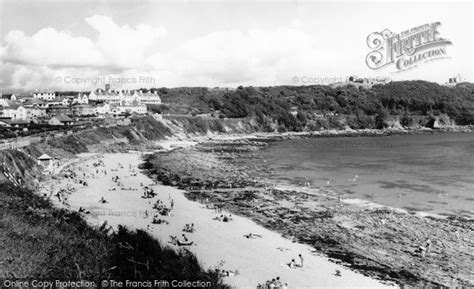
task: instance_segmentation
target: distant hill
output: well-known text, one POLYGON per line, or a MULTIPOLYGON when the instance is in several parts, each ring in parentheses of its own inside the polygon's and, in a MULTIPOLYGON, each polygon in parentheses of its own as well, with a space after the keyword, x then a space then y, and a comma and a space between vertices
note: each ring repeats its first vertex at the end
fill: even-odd
POLYGON ((165 105, 165 111, 199 114, 204 113, 212 113, 222 117, 231 118, 253 117, 260 124, 270 130, 297 131, 307 129, 339 128, 346 126, 353 128, 381 128, 386 126, 387 115, 398 116, 404 119, 405 124, 423 125, 419 120, 434 117, 440 115, 445 115, 459 125, 474 125, 474 89, 471 83, 461 84, 454 87, 449 87, 426 81, 399 81, 367 88, 350 85, 334 87, 320 85, 308 86, 241 87, 230 89, 187 88, 159 89, 159 93, 165 105))

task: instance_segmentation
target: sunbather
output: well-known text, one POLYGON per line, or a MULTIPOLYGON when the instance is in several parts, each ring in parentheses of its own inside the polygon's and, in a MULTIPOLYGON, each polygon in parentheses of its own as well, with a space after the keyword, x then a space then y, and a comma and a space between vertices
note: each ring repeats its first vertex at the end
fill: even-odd
POLYGON ((288 264, 289 268, 293 269, 297 267, 296 266, 295 259, 292 259, 290 263, 288 264))

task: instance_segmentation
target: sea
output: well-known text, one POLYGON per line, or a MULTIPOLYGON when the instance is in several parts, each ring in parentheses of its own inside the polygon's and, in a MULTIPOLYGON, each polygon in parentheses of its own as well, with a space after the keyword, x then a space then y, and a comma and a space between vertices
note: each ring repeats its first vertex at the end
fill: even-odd
POLYGON ((264 175, 264 179, 284 186, 305 186, 316 191, 334 194, 344 198, 359 199, 404 209, 410 212, 421 212, 440 215, 455 215, 474 219, 474 133, 430 133, 428 134, 396 135, 372 137, 340 137, 293 139, 269 143, 267 147, 257 152, 264 175))

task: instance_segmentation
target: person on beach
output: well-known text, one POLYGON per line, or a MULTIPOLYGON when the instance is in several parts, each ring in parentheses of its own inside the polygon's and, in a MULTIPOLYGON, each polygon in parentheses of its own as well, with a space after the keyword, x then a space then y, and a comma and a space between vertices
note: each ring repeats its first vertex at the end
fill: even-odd
POLYGON ((175 200, 171 199, 170 204, 170 209, 173 209, 174 205, 174 201, 175 200))
POLYGON ((288 263, 289 268, 294 269, 296 268, 295 258, 294 260, 293 258, 289 264, 288 263))
POLYGON ((59 202, 61 202, 61 194, 59 190, 56 195, 55 193, 55 195, 58 199, 59 202))
POLYGON ((282 286, 280 279, 280 277, 276 277, 275 284, 277 288, 281 288, 282 286))
POLYGON ((249 233, 249 234, 243 236, 246 237, 247 239, 251 239, 262 238, 262 236, 258 234, 249 233))
POLYGON ((299 254, 300 262, 300 266, 302 269, 304 260, 301 254, 299 254))

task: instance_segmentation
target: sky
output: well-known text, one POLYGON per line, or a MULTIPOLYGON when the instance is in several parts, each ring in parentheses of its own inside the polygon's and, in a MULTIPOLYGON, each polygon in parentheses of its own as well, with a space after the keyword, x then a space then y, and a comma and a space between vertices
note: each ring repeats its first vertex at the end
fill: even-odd
POLYGON ((168 87, 193 86, 222 87, 326 84, 346 79, 350 75, 365 77, 388 77, 394 80, 409 80, 420 79, 442 83, 459 74, 467 81, 473 82, 473 1, 452 3, 434 2, 362 2, 256 1, 172 1, 74 1, 29 1, 0 0, 0 92, 69 90, 82 91, 103 87, 107 82, 115 89, 132 89, 144 87, 168 87), (366 63, 367 54, 372 51, 367 44, 367 35, 388 29, 396 34, 414 27, 440 21, 439 36, 452 42, 446 49, 446 58, 421 64, 412 69, 399 72, 393 65, 379 70, 370 69, 366 63))

